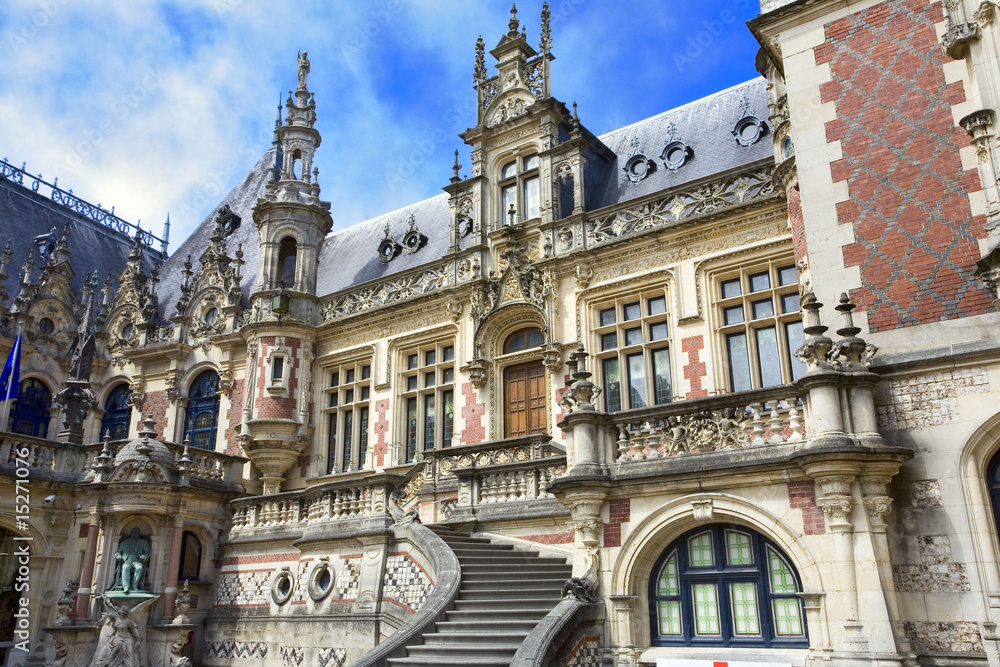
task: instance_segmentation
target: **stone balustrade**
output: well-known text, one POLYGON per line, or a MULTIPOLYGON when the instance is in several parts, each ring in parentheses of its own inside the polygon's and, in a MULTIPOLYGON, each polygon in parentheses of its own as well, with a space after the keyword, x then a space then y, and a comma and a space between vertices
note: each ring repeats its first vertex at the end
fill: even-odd
POLYGON ((607 460, 622 464, 678 456, 694 455, 721 450, 732 450, 805 441, 807 420, 802 399, 795 385, 781 385, 760 390, 682 401, 659 406, 609 414, 610 446, 614 447, 607 460))
POLYGON ((85 471, 85 454, 77 444, 60 443, 24 435, 2 432, 0 436, 0 470, 6 474, 16 474, 16 468, 27 468, 29 477, 58 478, 74 479, 85 471))

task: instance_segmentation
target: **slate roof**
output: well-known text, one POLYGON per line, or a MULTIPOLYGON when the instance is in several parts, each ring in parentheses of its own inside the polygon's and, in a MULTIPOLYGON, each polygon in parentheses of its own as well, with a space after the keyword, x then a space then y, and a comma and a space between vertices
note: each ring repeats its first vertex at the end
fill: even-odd
POLYGON ((604 186, 589 203, 590 211, 631 200, 660 190, 671 189, 714 175, 738 169, 759 161, 773 159, 773 148, 769 131, 751 146, 745 147, 738 144, 732 130, 742 114, 740 102, 745 96, 749 102, 749 111, 759 119, 766 121, 769 112, 765 79, 758 78, 600 136, 600 140, 617 155, 617 160, 604 175, 604 186), (665 167, 659 157, 671 135, 668 128, 673 123, 677 136, 693 149, 693 156, 680 168, 672 171, 665 167), (638 152, 657 163, 656 171, 637 183, 629 181, 624 169, 633 149, 632 139, 637 139, 638 152))
POLYGON ((225 239, 228 255, 233 258, 241 243, 244 256, 241 287, 244 295, 244 306, 248 306, 250 293, 256 283, 260 259, 260 236, 252 217, 252 210, 258 198, 264 195, 266 185, 271 178, 275 162, 274 147, 263 155, 240 184, 234 187, 190 237, 181 244, 164 264, 160 272, 160 282, 157 288, 159 313, 162 321, 174 316, 176 303, 180 295, 180 289, 183 279, 182 271, 187 257, 191 257, 193 273, 197 274, 201 268, 199 258, 209 245, 216 218, 223 206, 228 204, 233 212, 241 218, 240 226, 225 239))
MULTIPOLYGON (((5 286, 11 300, 18 294, 21 269, 29 252, 33 252, 35 260, 34 281, 39 280, 39 269, 45 264, 40 260, 35 237, 49 234, 52 229, 56 229, 56 238, 61 235, 65 225, 69 224, 69 253, 71 265, 75 274, 71 284, 75 290, 80 290, 85 279, 96 271, 100 285, 109 274, 114 282, 126 263, 134 241, 127 235, 88 218, 26 187, 5 179, 0 179, 0 250, 9 238, 11 242, 12 259, 7 268, 8 276, 5 286)), ((147 249, 143 254, 146 271, 150 270, 159 260, 159 253, 147 249)))
MULTIPOLYGON (((758 78, 598 137, 617 156, 612 163, 588 175, 588 181, 596 182, 588 202, 588 211, 602 208, 773 159, 773 150, 768 131, 749 147, 740 146, 731 132, 743 112, 739 104, 744 97, 749 101, 749 111, 764 121, 768 113, 765 79, 758 78), (671 172, 658 157, 670 136, 669 125, 674 124, 677 135, 695 152, 683 167, 671 172), (637 183, 630 182, 623 168, 632 152, 634 139, 638 139, 638 150, 657 164, 656 170, 637 183)), ((320 251, 316 294, 324 296, 441 261, 450 247, 450 213, 447 194, 443 193, 344 229, 331 232, 320 251), (401 244, 411 213, 421 234, 427 237, 426 245, 412 254, 401 252, 387 264, 382 262, 377 252, 388 222, 391 236, 401 244)), ((252 219, 252 209, 273 174, 274 150, 266 152, 240 185, 234 188, 190 238, 180 246, 162 268, 158 291, 161 318, 173 316, 186 257, 191 254, 195 272, 200 268, 197 260, 208 243, 218 210, 226 203, 243 220, 240 226, 227 240, 227 250, 232 257, 241 242, 244 254, 243 293, 247 298, 256 280, 259 263, 259 235, 252 219)))

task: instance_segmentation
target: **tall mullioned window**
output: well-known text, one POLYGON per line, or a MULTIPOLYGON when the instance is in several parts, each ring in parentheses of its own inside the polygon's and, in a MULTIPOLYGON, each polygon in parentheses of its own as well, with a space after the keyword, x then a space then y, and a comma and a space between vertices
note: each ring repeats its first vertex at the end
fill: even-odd
POLYGON ((425 451, 451 446, 454 433, 454 407, 455 351, 453 343, 434 343, 404 351, 402 355, 401 389, 402 404, 405 410, 404 437, 406 462, 414 461, 418 450, 425 451))
POLYGON ((596 310, 597 363, 599 367, 604 391, 605 411, 612 412, 668 403, 673 397, 669 345, 669 329, 666 291, 662 288, 621 298, 598 306, 596 310))
POLYGON ((776 385, 797 380, 807 369, 793 354, 802 344, 804 339, 799 302, 798 281, 796 267, 789 260, 757 265, 722 274, 717 279, 718 299, 716 307, 729 390, 740 391, 776 385))
POLYGON ((206 370, 198 375, 189 387, 188 402, 186 408, 185 435, 191 446, 206 449, 213 449, 216 438, 220 402, 219 387, 219 374, 213 370, 206 370))
POLYGON ((803 604, 797 594, 801 589, 797 573, 788 559, 777 546, 756 532, 741 526, 719 524, 702 527, 689 532, 666 549, 655 565, 649 591, 652 644, 660 646, 754 646, 798 648, 808 646, 803 604))
POLYGON ((327 371, 329 380, 326 392, 327 462, 327 473, 361 470, 368 464, 369 452, 368 442, 371 390, 371 363, 366 360, 342 364, 327 371))
POLYGON ((10 411, 8 430, 15 433, 41 438, 46 438, 49 421, 52 398, 49 388, 40 380, 33 378, 23 379, 19 384, 17 399, 10 411))
POLYGON ((130 423, 131 409, 131 392, 128 384, 122 383, 113 389, 106 400, 104 408, 105 412, 101 422, 100 439, 106 435, 112 440, 118 440, 123 439, 127 436, 130 423))
POLYGON ((506 162, 501 168, 498 182, 500 190, 500 225, 512 224, 511 213, 514 212, 513 221, 518 222, 540 217, 540 190, 539 169, 540 163, 538 154, 530 154, 506 162))

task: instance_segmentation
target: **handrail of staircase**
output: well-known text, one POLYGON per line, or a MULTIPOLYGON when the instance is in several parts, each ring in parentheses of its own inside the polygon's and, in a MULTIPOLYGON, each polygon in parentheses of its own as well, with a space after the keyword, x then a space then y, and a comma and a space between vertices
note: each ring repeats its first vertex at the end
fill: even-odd
POLYGON ((461 568, 457 557, 454 552, 437 534, 416 521, 406 523, 397 522, 392 528, 396 540, 407 539, 419 546, 422 552, 427 556, 435 578, 435 585, 424 604, 412 617, 392 634, 354 663, 351 667, 385 667, 389 658, 403 657, 407 646, 422 634, 432 632, 436 623, 445 620, 447 611, 451 610, 458 595, 461 579, 461 568))
POLYGON ((546 667, 563 664, 564 660, 559 659, 560 651, 573 636, 577 629, 584 625, 603 624, 605 613, 604 603, 594 597, 591 602, 570 594, 562 599, 551 612, 546 615, 524 640, 512 659, 511 667, 546 667))

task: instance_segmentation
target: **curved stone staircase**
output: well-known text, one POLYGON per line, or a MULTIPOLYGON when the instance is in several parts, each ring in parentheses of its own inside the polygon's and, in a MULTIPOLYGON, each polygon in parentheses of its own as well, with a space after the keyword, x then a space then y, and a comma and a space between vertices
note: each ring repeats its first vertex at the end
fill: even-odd
POLYGON ((495 544, 486 539, 471 537, 440 526, 428 526, 453 549, 461 565, 462 577, 459 593, 453 610, 446 612, 446 620, 435 624, 434 632, 422 634, 422 644, 407 646, 407 657, 388 659, 388 665, 475 665, 507 667, 522 643, 532 630, 560 601, 563 584, 571 577, 572 569, 562 558, 540 557, 536 551, 515 551, 511 545, 495 544))

